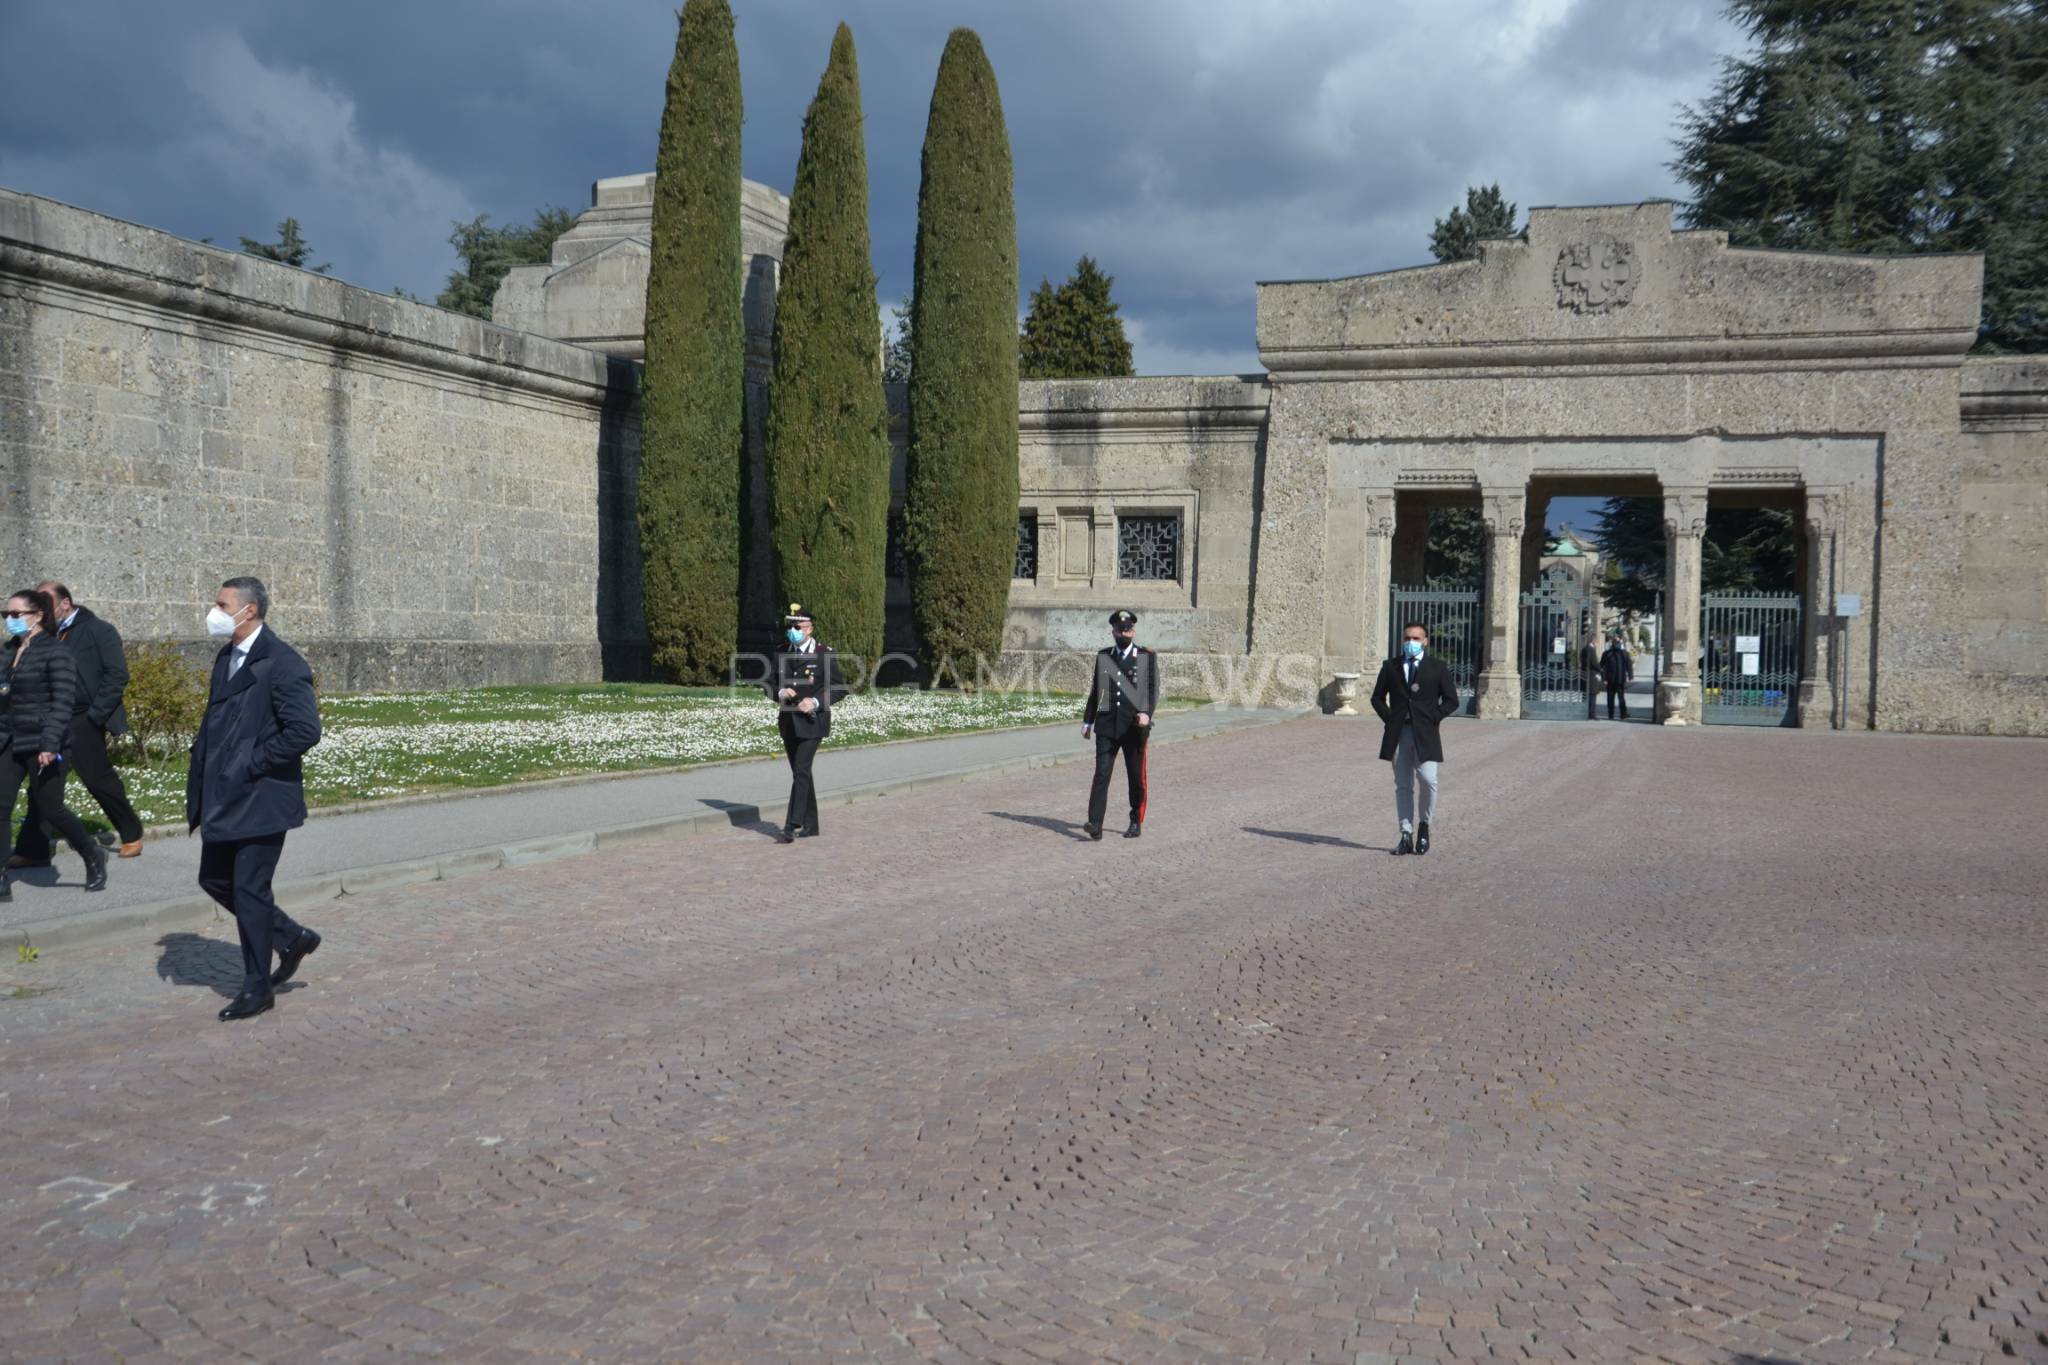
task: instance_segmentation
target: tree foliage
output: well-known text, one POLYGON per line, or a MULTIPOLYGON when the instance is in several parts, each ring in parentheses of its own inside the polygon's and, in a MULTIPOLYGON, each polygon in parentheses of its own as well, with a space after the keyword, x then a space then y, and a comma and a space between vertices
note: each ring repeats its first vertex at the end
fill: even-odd
POLYGON ((1435 220, 1429 247, 1438 262, 1474 259, 1479 255, 1479 240, 1511 236, 1515 231, 1517 205, 1504 199, 1499 184, 1467 187, 1465 206, 1453 206, 1446 217, 1435 220))
POLYGON ((1032 296, 1020 339, 1020 376, 1029 379, 1120 377, 1134 374, 1133 353, 1111 294, 1114 278, 1103 273, 1091 258, 1083 254, 1071 275, 1056 289, 1044 278, 1032 296))
POLYGON ((241 250, 246 254, 323 274, 333 269, 331 262, 312 267, 306 264, 313 254, 310 246, 303 237, 301 226, 296 218, 288 217, 277 224, 278 242, 266 243, 244 236, 239 239, 241 250))
POLYGON ((740 581, 740 520, 744 472, 744 332, 741 269, 741 89, 733 17, 726 0, 685 0, 668 80, 657 158, 647 306, 639 512, 644 607, 655 671, 672 682, 712 682, 728 676, 737 639, 740 581))
POLYGON ((885 566, 891 459, 877 342, 878 312, 868 226, 868 185, 857 61, 851 31, 841 23, 806 120, 793 189, 775 321, 774 366, 766 428, 767 470, 774 552, 783 598, 804 602, 843 658, 874 664, 882 654, 886 587, 885 566))
MULTIPOLYGON (((1702 592, 1787 591, 1797 588, 1798 526, 1792 514, 1779 508, 1710 508, 1702 551, 1702 592)), ((1611 571, 1602 588, 1603 601, 1613 609, 1641 614, 1657 610, 1657 596, 1666 586, 1666 545, 1662 499, 1653 497, 1618 497, 1604 500, 1597 514, 1599 543, 1611 566, 1619 566, 1618 574, 1611 571)))
POLYGON ((1441 588, 1477 588, 1483 583, 1487 540, 1480 510, 1469 507, 1439 507, 1429 509, 1424 560, 1424 575, 1427 586, 1441 588))
POLYGON ((963 27, 949 35, 935 83, 923 151, 912 303, 913 366, 909 387, 905 544, 924 661, 932 677, 972 684, 975 660, 999 652, 1014 558, 1019 490, 1017 457, 1018 275, 1012 161, 997 83, 978 36, 963 27))
POLYGON ((1682 113, 1672 168, 1693 192, 1684 216, 1691 226, 1725 230, 1736 245, 1870 252, 1984 251, 1985 285, 1980 340, 1984 348, 2032 351, 2048 348, 2048 2, 2027 0, 1732 0, 1730 11, 1754 43, 1752 55, 1724 61, 1722 78, 1712 95, 1682 113))
POLYGON ((466 222, 455 222, 449 240, 462 264, 451 272, 435 303, 441 308, 489 319, 493 298, 505 275, 516 265, 541 264, 548 262, 554 241, 575 224, 575 215, 565 208, 547 207, 537 210, 532 224, 492 227, 486 214, 466 222))
POLYGON ((907 293, 891 311, 891 324, 886 332, 883 362, 883 380, 889 383, 908 382, 914 361, 914 347, 912 339, 912 301, 907 293))

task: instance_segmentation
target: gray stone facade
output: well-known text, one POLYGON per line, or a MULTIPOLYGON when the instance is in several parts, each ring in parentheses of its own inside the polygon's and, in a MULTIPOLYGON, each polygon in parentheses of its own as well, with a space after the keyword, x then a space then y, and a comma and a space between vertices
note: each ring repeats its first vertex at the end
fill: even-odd
MULTIPOLYGON (((1261 284, 1256 319, 1264 376, 1027 383, 1020 388, 1020 542, 1001 672, 1014 681, 1079 688, 1111 607, 1131 605, 1167 659, 1170 692, 1310 705, 1340 672, 1371 672, 1389 635, 1390 583, 1419 560, 1428 508, 1461 503, 1483 513, 1494 567, 1483 596, 1482 715, 1518 716, 1515 616, 1552 495, 1634 494, 1663 499, 1674 606, 1664 720, 1695 720, 1701 549, 1708 506, 1780 506, 1803 527, 1802 725, 2048 735, 2048 363, 1971 357, 1982 268, 1977 256, 1875 257, 1733 250, 1720 233, 1674 231, 1668 203, 1534 211, 1523 237, 1485 243, 1478 260, 1349 279, 1261 284), (1830 614, 1839 593, 1863 599, 1848 623, 1830 614)), ((585 342, 582 346, 459 317, 23 195, 0 192, 0 510, 13 576, 62 575, 135 638, 192 638, 210 587, 232 572, 262 573, 277 589, 280 628, 310 646, 331 686, 380 687, 632 675, 645 653, 638 595, 636 349, 650 178, 605 181, 551 263, 508 278, 497 314, 585 342)), ((780 196, 749 196, 750 445, 758 489, 780 196)), ((742 615, 773 615, 773 565, 750 564, 742 615)), ((891 581, 891 648, 911 647, 908 586, 891 581)))

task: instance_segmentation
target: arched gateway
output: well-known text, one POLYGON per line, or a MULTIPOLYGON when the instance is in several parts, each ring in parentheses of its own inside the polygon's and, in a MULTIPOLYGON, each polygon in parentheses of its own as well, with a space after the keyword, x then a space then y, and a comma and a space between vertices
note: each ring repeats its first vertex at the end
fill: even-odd
POLYGON ((1389 635, 1396 546, 1434 504, 1477 507, 1487 529, 1489 574, 1479 602, 1478 714, 1501 719, 1523 715, 1520 643, 1525 548, 1543 536, 1542 503, 1558 493, 1661 497, 1667 543, 1669 669, 1659 697, 1659 719, 1701 719, 1701 550, 1710 503, 1794 509, 1803 533, 1797 648, 1796 716, 1801 725, 1979 728, 1947 714, 1936 674, 1964 655, 1963 585, 1954 566, 1916 553, 1928 535, 1952 537, 1961 427, 1958 377, 1980 317, 1980 256, 1877 257, 1732 249, 1719 231, 1674 231, 1668 202, 1534 211, 1522 238, 1484 242, 1479 259, 1348 279, 1260 284, 1256 337, 1270 386, 1248 631, 1252 656, 1318 655, 1326 672, 1370 672, 1389 635))

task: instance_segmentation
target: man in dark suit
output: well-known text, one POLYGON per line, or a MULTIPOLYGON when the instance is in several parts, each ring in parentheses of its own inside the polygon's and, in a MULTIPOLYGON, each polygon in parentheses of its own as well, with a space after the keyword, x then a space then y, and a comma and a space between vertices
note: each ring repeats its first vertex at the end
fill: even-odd
POLYGON ((1579 652, 1579 667, 1586 703, 1588 721, 1595 719, 1595 704, 1602 676, 1602 657, 1596 643, 1598 638, 1597 633, 1589 633, 1579 652))
POLYGON ((1601 655, 1600 670, 1606 693, 1607 715, 1610 720, 1616 719, 1617 700, 1619 704, 1619 718, 1625 721, 1629 719, 1626 689, 1633 676, 1632 662, 1622 645, 1620 635, 1610 635, 1607 650, 1601 655))
POLYGON ((812 766, 819 745, 830 734, 832 695, 837 682, 834 653, 815 638, 813 617, 801 604, 792 602, 785 618, 786 645, 777 651, 768 683, 769 695, 779 704, 778 727, 792 774, 792 788, 779 841, 787 845, 800 837, 817 838, 821 832, 812 766))
POLYGON ((1420 622, 1405 623, 1401 655, 1384 663, 1374 686, 1370 704, 1385 726, 1379 758, 1393 763, 1400 836, 1394 854, 1426 854, 1430 847, 1430 832, 1439 790, 1438 767, 1443 758, 1439 726, 1443 718, 1457 714, 1461 703, 1447 667, 1427 652, 1428 629, 1420 622), (1417 823, 1415 786, 1419 778, 1421 790, 1420 819, 1417 823))
POLYGON ((1084 739, 1092 734, 1096 744, 1096 765, 1084 829, 1092 840, 1101 840, 1106 813, 1108 788, 1118 752, 1123 754, 1129 792, 1130 820, 1123 837, 1140 838, 1148 802, 1146 748, 1160 692, 1161 676, 1155 651, 1135 644, 1136 614, 1120 609, 1109 616, 1113 642, 1096 655, 1091 692, 1084 708, 1084 739))
POLYGON ((274 902, 271 885, 288 830, 304 823, 302 756, 320 740, 320 724, 309 667, 299 653, 266 627, 268 595, 259 579, 238 576, 223 584, 207 617, 208 634, 228 638, 214 664, 207 709, 191 750, 187 789, 187 824, 202 837, 199 886, 237 918, 245 972, 238 995, 219 1013, 222 1021, 253 1017, 273 1007, 275 987, 291 979, 305 957, 320 947, 321 936, 289 919, 274 902), (270 964, 274 949, 280 962, 274 974, 270 964))
MULTIPOLYGON (((37 586, 54 600, 55 620, 49 632, 72 653, 78 684, 63 754, 118 833, 120 857, 133 859, 142 853, 142 826, 108 753, 107 736, 125 734, 128 727, 122 701, 129 675, 121 639, 115 627, 73 601, 68 587, 52 580, 37 586)), ((30 812, 7 868, 47 866, 52 855, 48 831, 30 812)))

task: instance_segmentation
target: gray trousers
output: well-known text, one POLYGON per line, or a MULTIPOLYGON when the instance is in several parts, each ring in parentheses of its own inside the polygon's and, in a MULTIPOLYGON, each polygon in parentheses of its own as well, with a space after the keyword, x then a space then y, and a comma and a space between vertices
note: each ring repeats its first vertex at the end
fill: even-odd
POLYGON ((1418 777, 1421 790, 1421 823, 1433 823, 1439 788, 1438 774, 1439 764, 1435 761, 1418 762, 1413 726, 1404 726, 1399 739, 1393 765, 1397 813, 1402 831, 1413 832, 1416 815, 1415 789, 1418 777))

